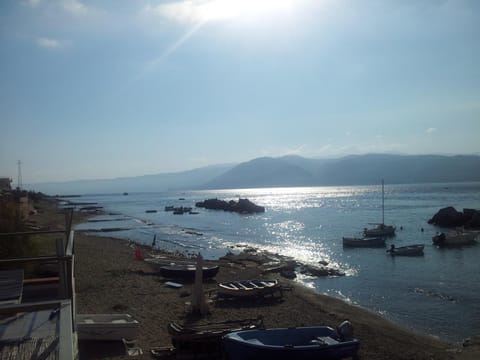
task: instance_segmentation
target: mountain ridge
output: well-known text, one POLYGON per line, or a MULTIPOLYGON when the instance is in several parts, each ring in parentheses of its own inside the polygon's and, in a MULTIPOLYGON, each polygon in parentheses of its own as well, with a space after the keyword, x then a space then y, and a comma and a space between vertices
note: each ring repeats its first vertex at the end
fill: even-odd
POLYGON ((365 155, 350 155, 339 158, 327 159, 312 159, 294 155, 278 157, 260 157, 238 164, 215 165, 181 172, 96 180, 83 180, 64 182, 31 184, 34 190, 51 194, 80 193, 152 192, 174 190, 193 190, 273 187, 365 185, 378 184, 380 178, 391 184, 480 181, 480 155, 417 155, 367 154, 365 155))

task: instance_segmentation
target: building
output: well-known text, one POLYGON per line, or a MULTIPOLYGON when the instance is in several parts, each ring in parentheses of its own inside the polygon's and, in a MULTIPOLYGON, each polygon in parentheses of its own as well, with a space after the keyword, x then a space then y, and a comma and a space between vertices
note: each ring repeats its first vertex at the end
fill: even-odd
POLYGON ((11 184, 12 180, 9 178, 0 178, 0 191, 10 191, 11 189, 11 184))

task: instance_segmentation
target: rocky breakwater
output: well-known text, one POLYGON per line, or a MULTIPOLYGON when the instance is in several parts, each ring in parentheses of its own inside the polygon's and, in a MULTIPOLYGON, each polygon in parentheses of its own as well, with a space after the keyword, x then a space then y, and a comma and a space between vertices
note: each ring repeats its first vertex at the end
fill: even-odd
POLYGON ((208 199, 204 201, 195 203, 195 207, 217 210, 221 210, 235 212, 242 214, 248 214, 265 212, 265 208, 263 206, 259 206, 253 203, 247 199, 239 199, 238 202, 233 200, 227 201, 214 198, 215 199, 208 199))
POLYGON ((480 210, 470 209, 463 209, 463 212, 458 211, 452 206, 440 209, 427 223, 438 226, 447 228, 458 227, 463 227, 473 229, 480 229, 480 210))

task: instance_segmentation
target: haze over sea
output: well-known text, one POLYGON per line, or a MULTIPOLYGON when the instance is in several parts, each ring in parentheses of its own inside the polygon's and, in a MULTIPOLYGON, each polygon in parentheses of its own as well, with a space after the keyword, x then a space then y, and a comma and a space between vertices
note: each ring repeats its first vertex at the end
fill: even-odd
POLYGON ((457 341, 480 332, 480 279, 478 263, 480 256, 480 245, 457 248, 441 249, 432 245, 431 237, 440 229, 426 223, 442 207, 453 206, 458 210, 465 208, 480 208, 480 183, 385 185, 385 223, 397 225, 397 236, 387 240, 387 248, 392 244, 399 246, 417 243, 425 244, 425 257, 404 257, 394 258, 386 255, 385 248, 373 249, 343 249, 341 237, 358 235, 370 223, 381 222, 381 186, 238 189, 229 190, 146 193, 87 195, 71 200, 86 202, 96 202, 112 215, 101 215, 94 220, 110 220, 80 224, 76 229, 125 228, 130 230, 108 232, 104 234, 151 245, 156 234, 156 247, 196 254, 200 252, 205 258, 217 258, 229 251, 237 251, 239 244, 261 248, 306 262, 315 263, 324 260, 346 272, 347 276, 314 278, 300 277, 297 280, 318 291, 367 308, 409 328, 451 341, 457 341), (240 196, 266 208, 266 213, 247 215, 195 208, 198 214, 175 215, 164 211, 165 206, 194 206, 196 202, 211 198, 238 200, 240 196), (155 213, 146 213, 145 210, 159 210, 155 213))

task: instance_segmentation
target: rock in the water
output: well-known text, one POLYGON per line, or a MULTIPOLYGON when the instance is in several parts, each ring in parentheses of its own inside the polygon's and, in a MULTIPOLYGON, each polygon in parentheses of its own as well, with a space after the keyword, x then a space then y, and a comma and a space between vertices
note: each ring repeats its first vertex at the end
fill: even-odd
POLYGON ((230 211, 245 214, 257 213, 261 212, 265 212, 265 208, 263 206, 259 206, 253 203, 247 199, 239 199, 237 203, 233 200, 227 201, 215 199, 208 199, 204 201, 196 203, 196 207, 199 207, 208 209, 230 211))
POLYGON ((443 227, 456 227, 463 226, 473 228, 480 228, 480 213, 478 210, 470 209, 464 209, 462 213, 458 211, 453 207, 447 207, 439 210, 427 223, 443 227))

